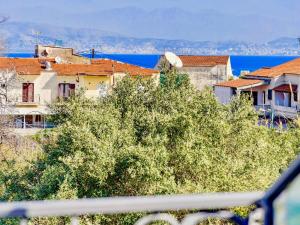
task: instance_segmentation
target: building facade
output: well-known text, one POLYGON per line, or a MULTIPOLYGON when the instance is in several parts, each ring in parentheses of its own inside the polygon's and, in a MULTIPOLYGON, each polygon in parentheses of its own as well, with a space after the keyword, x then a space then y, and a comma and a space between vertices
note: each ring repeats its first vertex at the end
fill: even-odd
MULTIPOLYGON (((230 57, 228 56, 207 56, 185 55, 180 55, 179 57, 183 63, 183 67, 178 69, 179 73, 183 73, 188 75, 192 84, 199 90, 202 90, 206 86, 212 86, 217 83, 229 80, 229 78, 233 76, 232 71, 230 57)), ((157 69, 165 60, 165 58, 163 55, 156 66, 157 69)))
MULTIPOLYGON (((29 128, 34 129, 40 129, 52 126, 46 122, 45 118, 49 111, 47 106, 58 99, 66 99, 78 91, 84 88, 86 97, 93 98, 104 97, 117 81, 126 75, 134 77, 140 76, 143 79, 153 79, 159 83, 159 71, 140 67, 111 60, 105 59, 94 60, 87 64, 73 64, 57 63, 54 59, 48 58, 0 58, 0 70, 3 74, 6 71, 13 71, 17 74, 18 80, 9 91, 8 99, 15 104, 9 112, 2 112, 2 115, 6 113, 11 114, 15 117, 15 126, 21 132, 30 133, 29 128)), ((0 88, 5 88, 3 83, 0 88)))
POLYGON ((215 93, 220 102, 225 104, 229 103, 232 97, 237 94, 246 93, 252 96, 253 104, 258 111, 264 115, 271 114, 278 117, 282 117, 292 119, 297 117, 299 112, 300 78, 300 59, 296 59, 289 62, 270 68, 263 68, 245 75, 239 79, 220 83, 215 85, 214 88, 215 93))

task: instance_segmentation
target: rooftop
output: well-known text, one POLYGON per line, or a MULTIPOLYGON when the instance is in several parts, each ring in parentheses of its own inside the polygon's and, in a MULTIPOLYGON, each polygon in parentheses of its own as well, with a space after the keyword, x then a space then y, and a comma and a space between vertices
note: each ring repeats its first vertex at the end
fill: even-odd
POLYGON ((222 82, 215 85, 215 86, 226 87, 238 88, 251 86, 254 85, 259 85, 264 83, 265 82, 261 80, 251 79, 236 79, 238 80, 234 80, 222 82))
POLYGON ((5 58, 0 58, 0 69, 7 69, 16 70, 18 74, 23 75, 36 75, 45 70, 45 66, 44 61, 50 61, 52 68, 52 70, 58 73, 58 75, 84 75, 105 76, 112 75, 115 73, 124 73, 129 74, 133 76, 141 75, 142 76, 150 76, 154 74, 158 74, 160 72, 152 69, 148 69, 141 67, 112 60, 106 60, 102 59, 96 60, 92 60, 92 64, 57 64, 54 59, 26 58, 7 58, 3 57, 5 58))
POLYGON ((229 56, 201 56, 185 55, 181 55, 179 56, 182 62, 184 67, 192 67, 207 66, 226 65, 227 65, 229 58, 229 56))
POLYGON ((245 76, 251 76, 264 77, 271 78, 283 75, 284 74, 291 74, 300 75, 300 58, 298 58, 293 60, 271 68, 263 68, 248 74, 245 76))

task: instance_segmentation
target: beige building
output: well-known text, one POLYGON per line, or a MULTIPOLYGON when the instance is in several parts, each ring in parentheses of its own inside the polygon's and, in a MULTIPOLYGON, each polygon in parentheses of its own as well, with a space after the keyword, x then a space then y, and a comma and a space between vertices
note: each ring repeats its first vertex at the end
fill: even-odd
POLYGON ((24 134, 30 134, 29 130, 23 130, 31 128, 34 130, 52 126, 45 121, 45 116, 49 113, 47 105, 59 99, 64 99, 68 98, 79 90, 84 88, 86 97, 97 98, 106 95, 111 87, 115 84, 118 79, 126 75, 134 76, 140 76, 144 79, 148 79, 152 78, 159 82, 159 71, 140 67, 133 65, 106 59, 93 60, 88 64, 68 64, 57 62, 53 59, 49 58, 0 58, 0 71, 13 70, 18 74, 19 81, 9 93, 9 99, 15 103, 13 110, 9 113, 14 115, 16 128, 20 129, 24 134))
POLYGON ((237 94, 246 93, 252 96, 254 107, 263 115, 272 115, 277 117, 292 118, 296 118, 298 115, 300 107, 300 98, 299 100, 300 92, 300 59, 296 59, 289 62, 270 68, 263 68, 245 75, 239 79, 220 83, 215 85, 214 90, 216 95, 220 101, 225 104, 229 103, 232 97, 237 94))
POLYGON ((59 63, 70 64, 91 64, 91 60, 87 58, 74 53, 74 49, 72 48, 67 48, 52 46, 50 46, 36 45, 35 52, 35 57, 40 59, 55 58, 61 62, 59 63))
MULTIPOLYGON (((180 73, 185 73, 189 75, 191 82, 196 88, 200 90, 207 86, 212 86, 217 83, 229 80, 229 78, 233 76, 232 71, 230 57, 228 56, 204 56, 180 55, 179 57, 183 63, 183 67, 178 69, 180 73)), ((164 61, 166 57, 162 56, 158 63, 156 67, 158 69, 160 64, 164 61)))

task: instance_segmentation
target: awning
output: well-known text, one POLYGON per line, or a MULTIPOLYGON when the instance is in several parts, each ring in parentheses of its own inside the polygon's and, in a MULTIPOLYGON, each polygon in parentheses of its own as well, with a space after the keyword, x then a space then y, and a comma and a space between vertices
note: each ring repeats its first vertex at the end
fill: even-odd
POLYGON ((285 84, 278 86, 273 89, 273 90, 281 92, 291 92, 291 88, 292 88, 292 92, 297 92, 297 85, 294 85, 285 84))

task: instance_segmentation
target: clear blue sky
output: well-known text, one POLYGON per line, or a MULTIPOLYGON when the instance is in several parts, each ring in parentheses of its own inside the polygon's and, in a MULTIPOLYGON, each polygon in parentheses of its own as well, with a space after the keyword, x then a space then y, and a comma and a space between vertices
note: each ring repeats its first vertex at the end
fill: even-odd
POLYGON ((129 36, 146 37, 200 40, 210 37, 214 40, 226 40, 233 39, 242 40, 246 39, 262 41, 278 38, 282 36, 296 36, 300 35, 300 4, 299 0, 188 0, 53 0, 49 1, 39 0, 0 0, 0 14, 9 16, 11 21, 16 21, 42 23, 61 26, 93 28, 102 30, 115 32, 129 36), (173 18, 174 22, 168 21, 175 28, 172 30, 167 27, 168 31, 162 32, 167 29, 157 24, 157 32, 155 32, 155 23, 151 24, 151 20, 157 20, 158 23, 178 15, 178 18, 173 18), (167 8, 174 8, 176 13, 161 11, 167 8), (178 32, 178 25, 186 28, 182 33, 178 32), (127 8, 124 12, 120 11, 111 11, 117 8, 127 8), (101 18, 103 11, 112 17, 101 18), (135 27, 134 22, 146 23, 144 28, 142 23, 135 27), (219 34, 216 31, 217 27, 223 27, 219 34), (194 30, 198 28, 202 30, 197 34, 194 30), (97 18, 106 19, 106 21, 97 21, 97 18), (145 18, 141 15, 134 16, 134 14, 145 14, 145 18), (226 26, 231 27, 226 34, 226 26), (207 35, 203 34, 207 28, 207 35), (231 28, 236 26, 236 30, 231 28), (129 10, 128 7, 134 7, 129 10))

